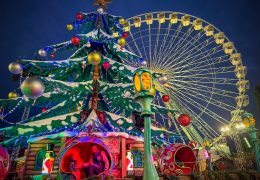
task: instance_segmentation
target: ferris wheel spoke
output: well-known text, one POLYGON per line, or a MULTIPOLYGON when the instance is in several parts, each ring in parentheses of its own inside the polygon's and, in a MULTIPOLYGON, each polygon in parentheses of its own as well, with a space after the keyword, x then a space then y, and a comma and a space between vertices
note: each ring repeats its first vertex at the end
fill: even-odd
POLYGON ((228 66, 230 67, 223 67, 207 69, 202 69, 198 71, 197 69, 197 71, 193 70, 189 71, 185 71, 185 72, 189 72, 191 74, 189 75, 185 75, 184 72, 176 72, 172 75, 174 75, 174 78, 189 77, 197 77, 213 75, 216 76, 219 74, 226 74, 233 73, 234 71, 234 67, 232 66, 228 66))
MULTIPOLYGON (((202 60, 203 59, 213 55, 222 51, 222 50, 221 46, 217 46, 212 48, 211 48, 207 50, 203 51, 199 53, 197 53, 197 50, 195 53, 191 53, 189 56, 184 58, 180 61, 174 64, 175 68, 176 67, 181 64, 188 63, 196 61, 197 62, 202 60), (200 57, 201 58, 196 58, 196 57, 200 57), (194 61, 191 60, 193 60, 194 58, 194 61), (190 62, 187 61, 189 61, 190 59, 190 62)), ((170 65, 174 63, 172 61, 172 63, 170 65)), ((177 60, 176 58, 175 63, 177 60)), ((205 48, 204 46, 203 48, 205 48)))
POLYGON ((155 66, 156 60, 155 56, 156 58, 156 54, 158 50, 157 51, 158 46, 158 42, 160 37, 159 38, 161 28, 161 24, 159 23, 157 31, 156 40, 154 44, 153 55, 153 59, 152 57, 153 61, 152 70, 156 69, 154 68, 155 66))
POLYGON ((189 37, 193 30, 192 25, 187 32, 182 35, 174 46, 172 47, 170 52, 164 55, 164 58, 162 58, 162 62, 163 61, 169 57, 169 56, 172 57, 172 56, 174 57, 181 49, 186 47, 187 45, 188 47, 187 38, 189 37))
MULTIPOLYGON (((180 84, 175 84, 175 87, 178 87, 179 90, 178 91, 184 90, 184 91, 186 90, 187 92, 187 88, 191 90, 188 91, 194 90, 193 91, 189 93, 195 92, 201 96, 207 96, 210 100, 210 97, 213 99, 211 96, 215 95, 214 96, 215 98, 219 98, 220 100, 218 102, 221 107, 223 107, 220 105, 225 104, 225 102, 229 100, 234 99, 234 97, 232 96, 228 96, 220 93, 214 92, 212 94, 206 95, 204 94, 210 93, 207 90, 203 89, 199 89, 197 88, 184 86, 180 84), (223 98, 224 97, 226 98, 225 101, 221 101, 223 98)), ((227 106, 231 106, 230 107, 232 111, 232 107, 234 110, 234 106, 230 105, 227 106)), ((167 90, 169 91, 172 89, 167 90)))
POLYGON ((207 39, 204 41, 197 44, 199 45, 195 46, 195 43, 200 40, 200 38, 204 37, 204 35, 201 36, 193 39, 192 39, 188 42, 186 43, 191 43, 191 44, 190 48, 185 51, 187 52, 180 53, 180 55, 179 56, 174 58, 175 55, 173 54, 167 59, 172 59, 174 63, 175 62, 178 62, 178 60, 184 59, 194 56, 194 54, 195 54, 202 51, 204 48, 205 50, 207 46, 211 45, 214 41, 214 39, 213 38, 207 39), (191 47, 192 46, 194 47, 191 47))
MULTIPOLYGON (((220 109, 226 110, 229 111, 233 110, 236 107, 232 106, 232 102, 228 102, 229 99, 224 99, 221 97, 217 98, 216 94, 212 93, 213 94, 207 94, 207 92, 199 90, 194 90, 193 88, 189 88, 185 87, 187 88, 180 88, 180 90, 188 92, 188 93, 185 94, 196 94, 199 96, 195 98, 202 101, 208 103, 207 101, 211 101, 209 103, 219 108, 220 109), (218 100, 221 99, 222 101, 218 100), (227 104, 228 103, 230 104, 227 104)), ((179 90, 178 92, 180 92, 179 90)))
POLYGON ((230 111, 234 109, 235 108, 231 105, 224 102, 226 101, 221 100, 223 101, 216 100, 218 99, 211 97, 215 95, 214 92, 211 94, 207 94, 209 93, 200 89, 196 89, 191 86, 192 87, 186 87, 182 88, 182 91, 186 91, 188 93, 184 93, 188 95, 191 94, 192 94, 193 97, 197 99, 205 102, 215 106, 221 109, 223 109, 227 111, 230 111), (197 96, 193 95, 196 94, 197 96))
POLYGON ((174 45, 173 44, 169 47, 170 51, 169 49, 168 53, 164 53, 162 57, 161 56, 161 61, 165 63, 162 64, 163 67, 167 61, 165 60, 173 59, 168 57, 173 57, 178 50, 188 37, 192 31, 193 29, 190 27, 188 31, 186 33, 182 34, 182 35, 174 45))
POLYGON ((186 94, 192 93, 192 95, 194 94, 199 95, 194 97, 200 100, 210 103, 210 104, 215 106, 221 109, 226 109, 224 110, 230 111, 234 109, 235 107, 231 105, 233 104, 228 104, 226 103, 227 99, 224 100, 221 96, 218 98, 217 98, 215 93, 214 95, 214 91, 212 94, 207 94, 209 93, 205 91, 200 89, 196 89, 192 87, 185 87, 180 89, 183 91, 185 91, 188 93, 186 94), (223 101, 221 101, 217 99, 221 99, 223 101), (211 102, 208 102, 209 101, 211 102))
POLYGON ((197 76, 191 77, 188 76, 184 77, 185 76, 169 80, 170 83, 177 83, 179 82, 192 84, 196 82, 202 86, 204 86, 203 85, 207 87, 207 86, 212 85, 213 87, 213 83, 216 86, 223 86, 231 88, 237 89, 236 84, 237 80, 235 79, 222 78, 208 77, 203 76, 201 77, 195 77, 197 76))
POLYGON ((141 38, 142 45, 145 56, 146 62, 148 59, 148 57, 146 52, 143 38, 140 27, 139 28, 139 35, 141 38))
MULTIPOLYGON (((181 54, 181 55, 174 59, 172 59, 172 63, 170 64, 176 63, 174 64, 176 67, 176 64, 182 64, 193 58, 201 56, 203 57, 204 54, 209 54, 215 51, 216 47, 214 47, 210 49, 206 50, 207 46, 208 46, 215 42, 214 40, 207 39, 202 43, 196 47, 196 46, 185 53, 181 54), (179 60, 181 61, 178 61, 179 60)), ((171 60, 171 58, 168 59, 171 60)))
POLYGON ((221 89, 214 87, 210 87, 208 86, 195 83, 189 82, 179 80, 175 82, 171 82, 167 83, 170 85, 167 87, 171 87, 172 85, 172 89, 177 89, 173 87, 180 85, 179 86, 181 85, 178 84, 185 84, 181 86, 183 87, 185 85, 187 87, 191 87, 191 86, 195 89, 200 90, 204 90, 205 92, 209 92, 214 91, 214 94, 219 95, 224 97, 228 97, 233 98, 237 97, 238 94, 234 92, 226 90, 221 89))
POLYGON ((136 49, 139 54, 140 57, 142 57, 142 55, 138 46, 135 40, 135 39, 132 34, 130 30, 129 33, 132 39, 136 49))
MULTIPOLYGON (((189 83, 193 83, 195 81, 199 83, 200 84, 207 84, 212 83, 213 80, 215 85, 219 85, 223 86, 224 85, 228 85, 235 87, 237 80, 237 79, 221 78, 205 77, 194 77, 191 79, 190 79, 184 81, 186 82, 189 83)), ((174 81, 171 82, 178 82, 178 80, 174 81)), ((183 82, 184 80, 179 80, 183 82)))
POLYGON ((183 26, 181 25, 183 24, 179 24, 178 28, 176 30, 169 41, 169 43, 167 47, 168 48, 164 48, 161 54, 158 58, 158 59, 162 59, 162 55, 163 57, 164 55, 167 51, 171 50, 171 48, 174 44, 178 36, 181 32, 183 26))
MULTIPOLYGON (((203 57, 196 60, 191 60, 191 63, 187 63, 190 65, 185 64, 187 65, 178 66, 180 67, 176 68, 177 70, 181 71, 186 68, 190 69, 197 69, 201 67, 202 68, 203 68, 208 65, 210 69, 211 68, 216 66, 218 67, 223 64, 223 66, 225 66, 228 64, 225 62, 229 62, 229 58, 226 57, 229 57, 225 55, 223 56, 219 56, 215 55, 219 52, 214 53, 216 54, 210 54, 206 55, 203 57), (216 57, 210 58, 206 58, 213 55, 218 56, 216 57), (203 67, 203 64, 207 64, 205 65, 203 67), (190 66, 194 66, 191 68, 190 67, 190 66)), ((234 70, 234 66, 232 66, 233 68, 234 70)))
POLYGON ((166 33, 165 33, 161 44, 160 45, 159 51, 157 53, 155 59, 157 60, 154 66, 156 70, 157 65, 159 61, 158 62, 158 58, 161 54, 162 50, 164 50, 167 40, 166 42, 167 38, 168 40, 169 32, 170 34, 172 24, 169 22, 168 24, 168 28, 166 29, 166 33))
POLYGON ((179 59, 180 56, 185 53, 191 49, 197 49, 197 46, 195 45, 197 42, 198 46, 200 45, 199 40, 201 40, 205 35, 203 31, 201 31, 194 37, 190 37, 191 39, 185 43, 188 45, 186 47, 184 46, 177 52, 174 53, 175 55, 169 59, 179 59), (178 57, 174 56, 176 55, 179 54, 179 56, 178 57))
POLYGON ((211 137, 207 134, 209 133, 214 137, 219 134, 213 130, 215 129, 213 129, 204 121, 203 120, 201 117, 188 106, 187 107, 186 103, 182 103, 182 98, 178 96, 173 96, 178 100, 177 102, 179 103, 174 103, 179 105, 181 109, 185 109, 184 113, 189 113, 193 119, 193 123, 198 125, 199 127, 197 127, 202 134, 207 137, 211 137), (206 129, 202 127, 206 127, 204 126, 208 127, 206 129), (200 126, 201 128, 199 128, 200 126), (206 131, 208 132, 205 132, 206 131))
POLYGON ((179 109, 185 110, 181 112, 185 113, 189 113, 192 119, 193 123, 204 136, 205 137, 211 137, 207 134, 209 133, 213 135, 211 136, 215 137, 215 134, 217 134, 207 123, 203 121, 201 117, 189 107, 188 107, 186 103, 182 103, 182 98, 178 99, 178 96, 173 97, 175 98, 179 101, 176 102, 176 100, 172 101, 177 105, 181 107, 179 109), (207 129, 204 128, 207 127, 207 129))
POLYGON ((178 70, 183 72, 183 69, 186 68, 190 69, 191 70, 202 68, 204 68, 210 66, 214 66, 222 63, 229 62, 229 55, 222 55, 224 56, 220 56, 208 59, 207 62, 203 61, 197 62, 193 62, 188 64, 182 65, 184 66, 179 66, 174 69, 175 71, 178 70), (202 64, 204 63, 206 65, 200 66, 198 65, 202 64))
MULTIPOLYGON (((181 96, 183 100, 185 100, 188 104, 192 105, 195 109, 197 109, 203 113, 207 114, 210 117, 223 125, 225 125, 229 122, 228 121, 216 113, 208 109, 207 109, 199 103, 195 101, 191 98, 187 96, 181 95, 183 96, 181 96)), ((190 95, 194 97, 194 95, 188 94, 189 95, 190 95)), ((171 95, 173 95, 172 92, 171 95)), ((175 95, 177 95, 176 93, 175 95)))
MULTIPOLYGON (((194 134, 191 134, 187 135, 186 132, 185 128, 179 125, 179 123, 177 123, 177 117, 176 113, 174 117, 172 114, 169 114, 169 115, 171 118, 175 128, 180 136, 182 137, 181 135, 181 129, 188 137, 191 136, 192 136, 192 139, 197 139, 192 135, 194 134)), ((174 105, 172 102, 174 101, 172 101, 168 103, 167 104, 168 107, 174 109, 175 109, 180 113, 184 112, 187 113, 189 112, 185 109, 185 108, 181 106, 181 103, 177 103, 175 102, 177 101, 175 98, 174 105), (178 104, 178 106, 176 105, 178 104)), ((182 139, 182 141, 185 142, 183 138, 182 139)))

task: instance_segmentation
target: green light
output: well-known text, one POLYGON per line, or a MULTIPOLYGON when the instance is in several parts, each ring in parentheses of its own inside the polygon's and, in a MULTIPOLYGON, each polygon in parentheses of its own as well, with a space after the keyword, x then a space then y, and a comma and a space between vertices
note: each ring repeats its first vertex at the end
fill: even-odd
POLYGON ((248 147, 251 148, 251 146, 246 137, 244 137, 244 139, 248 147))

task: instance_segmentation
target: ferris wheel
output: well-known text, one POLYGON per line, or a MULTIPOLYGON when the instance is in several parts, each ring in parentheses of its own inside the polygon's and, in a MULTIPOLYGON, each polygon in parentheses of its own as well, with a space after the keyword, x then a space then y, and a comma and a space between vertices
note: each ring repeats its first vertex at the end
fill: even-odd
MULTIPOLYGON (((154 101, 155 104, 177 110, 179 113, 172 115, 171 120, 164 123, 167 129, 174 130, 180 135, 198 141, 201 145, 205 138, 210 139, 212 143, 218 142, 224 134, 219 130, 222 125, 229 125, 239 120, 242 109, 250 103, 246 92, 249 88, 249 81, 244 79, 248 69, 243 65, 241 55, 236 49, 233 43, 218 28, 204 20, 191 15, 175 12, 152 12, 132 17, 124 21, 123 25, 124 29, 129 34, 125 48, 143 58, 147 66, 152 71, 160 77, 155 80, 155 87, 159 92, 154 101), (178 115, 183 113, 187 113, 191 116, 192 122, 187 128, 179 125, 177 119, 178 115), (166 103, 160 98, 166 94, 170 97, 170 101, 166 103), (166 78, 167 82, 161 83, 160 76, 166 78)), ((124 59, 124 63, 136 67, 140 67, 144 62, 130 59, 124 59)))

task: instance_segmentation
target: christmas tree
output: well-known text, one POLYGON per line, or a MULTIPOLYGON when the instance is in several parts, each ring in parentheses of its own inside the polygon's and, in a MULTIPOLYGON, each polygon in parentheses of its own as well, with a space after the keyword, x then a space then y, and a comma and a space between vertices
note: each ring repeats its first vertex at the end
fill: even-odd
MULTIPOLYGON (((76 14, 77 21, 67 24, 67 29, 71 31, 76 30, 80 34, 75 34, 67 41, 57 44, 48 46, 39 50, 40 60, 31 60, 23 59, 10 64, 9 69, 14 74, 14 78, 20 79, 21 85, 18 89, 22 91, 23 96, 17 98, 17 93, 13 92, 9 95, 9 99, 0 99, 1 113, 1 119, 5 122, 10 124, 9 127, 0 129, 3 139, 1 144, 11 147, 21 140, 47 135, 70 133, 72 135, 76 135, 82 132, 94 132, 123 133, 138 137, 142 137, 143 124, 138 112, 141 108, 134 98, 133 73, 136 67, 129 66, 123 63, 123 59, 144 61, 143 59, 124 48, 128 34, 124 30, 124 26, 125 20, 121 17, 111 15, 106 12, 105 1, 96 2, 99 7, 97 12, 87 13, 80 12, 76 14), (14 113, 21 108, 25 108, 20 121, 14 122, 8 120, 8 115, 14 113), (36 115, 30 116, 30 110, 37 108, 42 106, 42 111, 36 115), (58 60, 57 56, 70 53, 68 58, 64 60, 58 60)), ((153 117, 154 125, 152 128, 152 141, 158 144, 165 144, 169 143, 171 137, 177 137, 176 133, 165 130, 165 121, 168 123, 170 117, 174 110, 153 104, 152 109, 155 114, 153 117)))

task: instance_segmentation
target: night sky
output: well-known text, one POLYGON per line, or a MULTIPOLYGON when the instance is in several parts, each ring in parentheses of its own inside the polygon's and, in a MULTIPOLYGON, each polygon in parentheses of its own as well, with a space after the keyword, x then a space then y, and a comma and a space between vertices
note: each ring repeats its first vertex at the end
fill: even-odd
MULTIPOLYGON (((90 12, 97 9, 92 6, 93 0, 43 0, 45 1, 29 0, 24 1, 18 0, 6 0, 0 2, 0 62, 1 60, 0 69, 0 98, 6 98, 8 93, 18 87, 18 82, 14 83, 8 70, 8 63, 22 58, 33 59, 40 48, 53 44, 69 40, 73 34, 66 30, 66 23, 74 21, 77 11, 90 12)), ((201 18, 209 22, 217 27, 226 34, 229 39, 234 42, 237 49, 243 56, 243 64, 247 66, 248 70, 247 79, 250 79, 251 88, 249 92, 250 100, 250 105, 245 109, 254 113, 258 122, 258 127, 260 127, 259 115, 257 115, 256 104, 253 93, 255 84, 260 84, 260 17, 259 8, 260 10, 260 1, 236 0, 144 0, 113 0, 113 4, 109 4, 109 13, 127 18, 148 12, 161 11, 173 11, 187 13, 201 18)), ((0 128, 4 124, 0 122, 0 128)))

